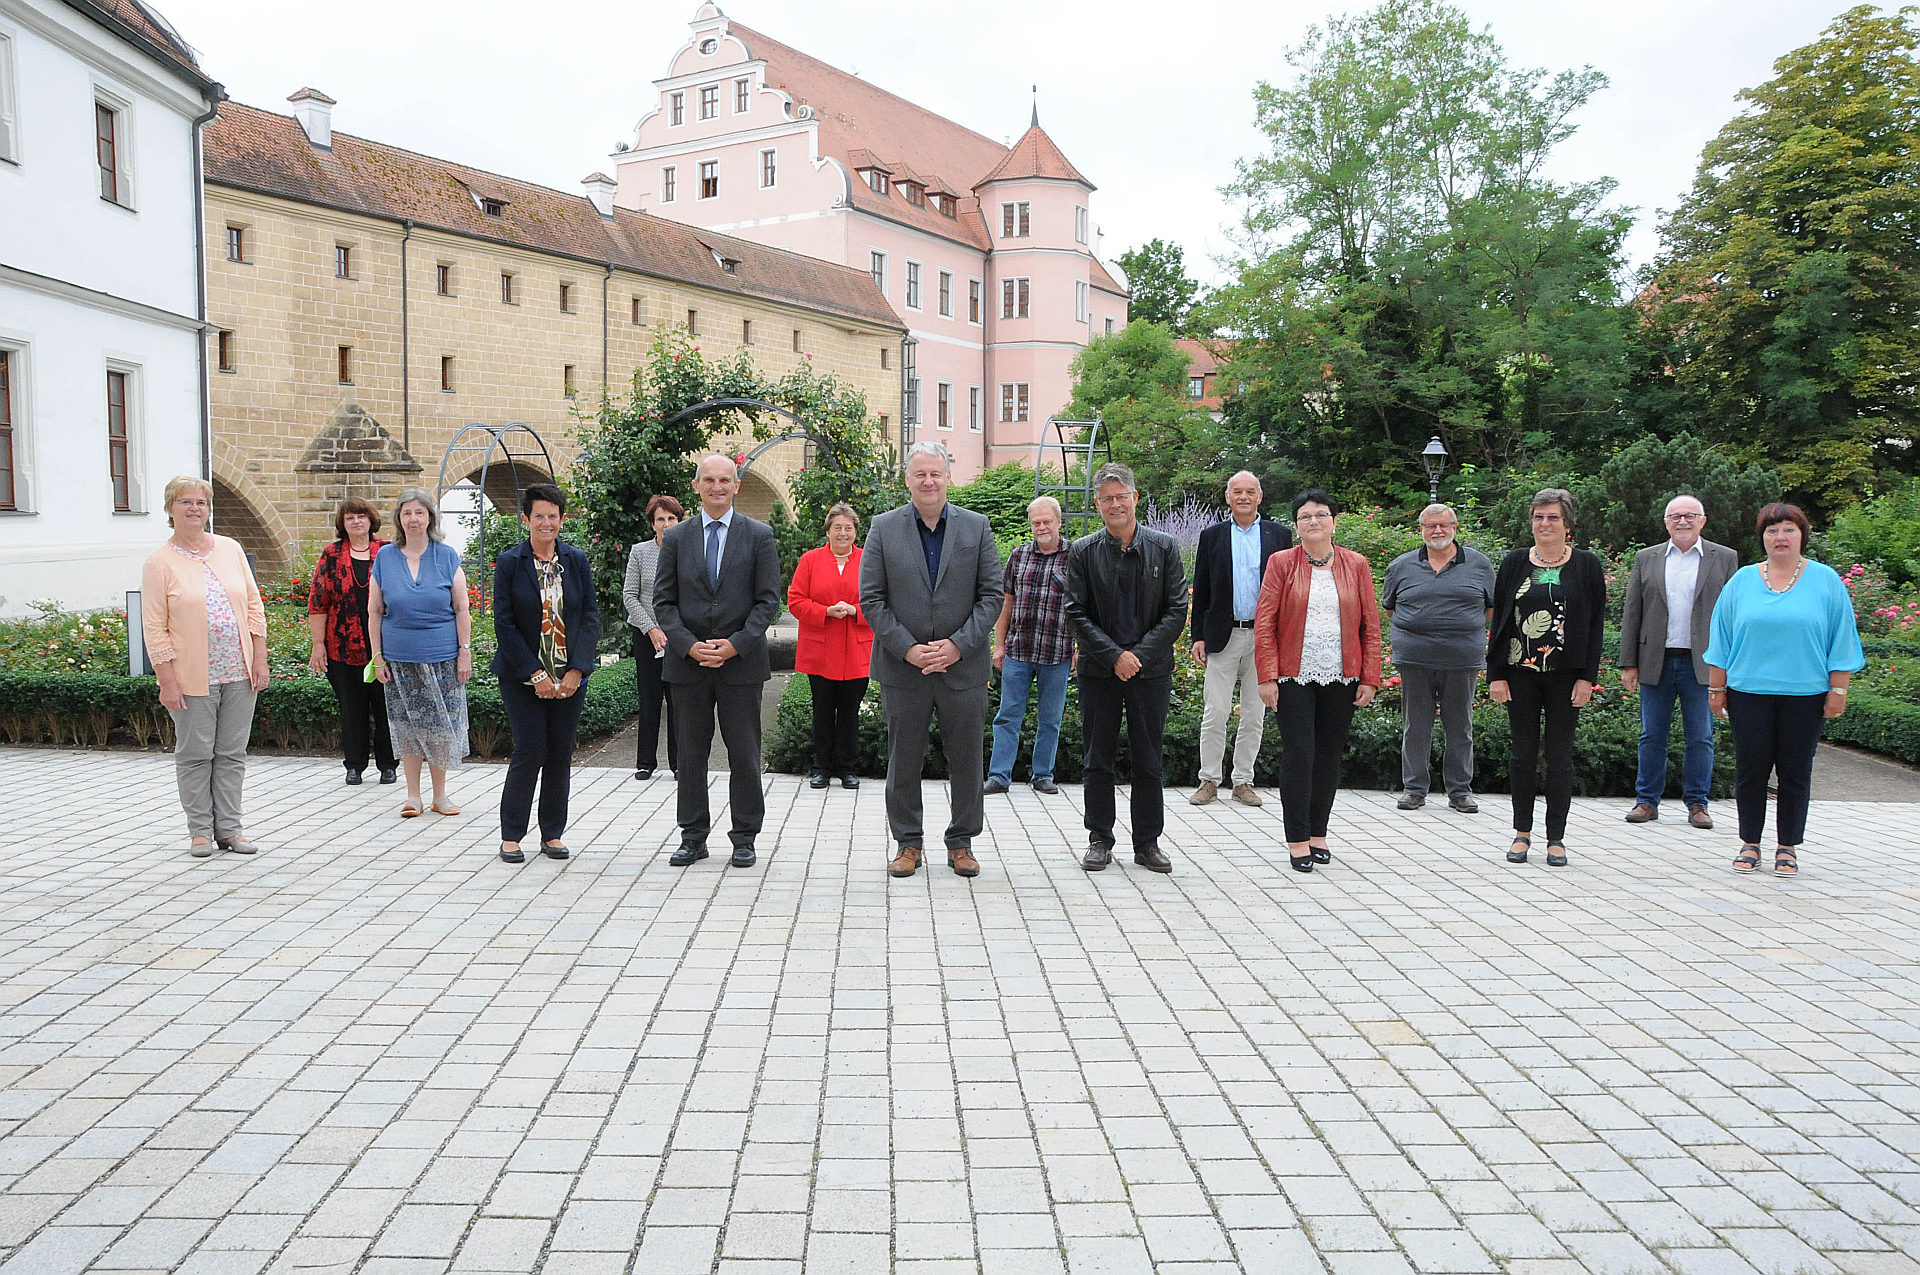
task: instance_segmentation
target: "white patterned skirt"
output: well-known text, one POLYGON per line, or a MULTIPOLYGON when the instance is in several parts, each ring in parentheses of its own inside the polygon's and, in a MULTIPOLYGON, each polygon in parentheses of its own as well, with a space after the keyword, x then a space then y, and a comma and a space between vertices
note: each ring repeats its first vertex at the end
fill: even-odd
POLYGON ((387 661, 392 680, 385 695, 392 745, 398 757, 423 757, 429 765, 445 770, 455 769, 469 750, 469 722, 465 689, 456 676, 457 659, 434 663, 387 661))

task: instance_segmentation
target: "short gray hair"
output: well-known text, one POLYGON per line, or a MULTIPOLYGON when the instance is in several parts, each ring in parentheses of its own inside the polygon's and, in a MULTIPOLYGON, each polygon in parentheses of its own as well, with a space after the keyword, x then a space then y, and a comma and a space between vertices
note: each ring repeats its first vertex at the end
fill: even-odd
POLYGON ((1057 519, 1064 520, 1064 511, 1059 501, 1053 496, 1044 494, 1035 497, 1026 507, 1026 512, 1030 518, 1036 509, 1043 508, 1051 509, 1057 519))
POLYGON ((902 455, 902 470, 910 467, 912 460, 920 455, 937 457, 950 472, 952 465, 952 456, 945 444, 932 440, 922 440, 909 444, 902 455))
POLYGON ((1111 483, 1120 483, 1130 490, 1137 490, 1134 472, 1128 467, 1117 462, 1108 462, 1100 467, 1094 474, 1092 482, 1093 490, 1097 492, 1100 488, 1111 483))
POLYGON ((1530 503, 1530 513, 1552 503, 1560 506, 1563 521, 1570 531, 1574 524, 1575 514, 1574 498, 1568 490, 1559 488, 1543 488, 1534 495, 1530 503))
POLYGON ((1454 520, 1457 526, 1458 520, 1457 513, 1448 504, 1436 502, 1428 504, 1419 513, 1417 521, 1423 523, 1430 516, 1436 514, 1445 514, 1454 520))
POLYGON ((427 531, 430 541, 445 541, 440 526, 440 516, 434 496, 422 487, 409 487, 400 492, 395 502, 391 523, 399 534, 398 538, 404 543, 406 536, 401 523, 400 512, 407 503, 420 503, 428 513, 428 526, 427 531))

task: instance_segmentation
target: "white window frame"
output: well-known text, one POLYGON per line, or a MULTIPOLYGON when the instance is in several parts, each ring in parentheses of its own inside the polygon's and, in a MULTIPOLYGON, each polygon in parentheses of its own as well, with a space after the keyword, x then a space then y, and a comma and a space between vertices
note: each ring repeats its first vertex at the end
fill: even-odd
POLYGON ((1205 397, 1205 375, 1190 375, 1187 379, 1187 393, 1189 400, 1198 401, 1205 397))
POLYGON ((662 203, 671 203, 677 201, 677 165, 662 166, 661 173, 661 191, 660 198, 662 203))
POLYGON ((938 272, 937 289, 937 311, 940 316, 949 320, 953 318, 953 286, 954 274, 950 271, 942 270, 938 272))
POLYGON ((1090 301, 1090 284, 1086 281, 1075 281, 1075 313, 1076 321, 1085 323, 1091 321, 1090 301))
POLYGON ((699 95, 698 104, 697 119, 703 122, 719 118, 719 84, 701 85, 698 90, 699 95), (711 111, 709 111, 709 94, 711 94, 711 111))
POLYGON ((887 267, 887 253, 876 249, 870 249, 870 259, 869 272, 880 292, 884 296, 886 289, 887 267))
MULTIPOLYGON (((96 80, 93 85, 93 101, 96 106, 105 106, 115 113, 115 150, 117 197, 110 201, 101 196, 101 200, 131 211, 138 211, 135 196, 137 188, 135 123, 132 98, 96 80)), ((98 173, 97 140, 95 162, 90 168, 97 195, 98 173)), ((97 126, 89 116, 89 138, 97 138, 97 126)))
POLYGON ((32 342, 23 335, 0 328, 0 349, 10 355, 9 389, 12 423, 15 496, 15 508, 4 516, 12 517, 37 512, 35 474, 36 432, 33 427, 33 407, 32 342))
POLYGON ((1031 282, 1029 276, 1003 278, 1002 299, 1002 320, 1008 320, 1031 318, 1031 282))
POLYGON ((685 124, 685 91, 676 91, 669 94, 669 127, 679 127, 685 124))
POLYGON ((774 189, 777 184, 778 169, 776 148, 765 148, 760 151, 760 189, 774 189))
POLYGON ((739 114, 748 113, 750 106, 751 82, 749 77, 738 77, 733 81, 734 95, 733 114, 739 114))
MULTIPOLYGON (((120 515, 142 515, 148 512, 147 485, 144 479, 147 453, 144 365, 133 356, 107 351, 99 384, 99 405, 102 412, 100 442, 104 445, 107 439, 107 372, 124 373, 127 379, 126 407, 128 510, 112 512, 120 515)), ((111 475, 109 467, 107 495, 111 507, 111 475)))
POLYGON ((909 310, 919 311, 923 310, 921 282, 922 263, 908 258, 905 262, 904 287, 904 304, 909 310))
POLYGON ((1104 335, 1108 336, 1112 336, 1115 330, 1113 317, 1107 317, 1104 321, 1104 335))
POLYGON ((974 433, 981 433, 983 429, 983 388, 978 385, 970 385, 969 390, 968 419, 968 431, 974 433))
POLYGON ((936 384, 936 425, 939 430, 951 432, 952 428, 951 382, 939 381, 936 384))
POLYGON ((1010 201, 1001 203, 1002 221, 1002 238, 1015 238, 1030 237, 1030 201, 1010 201))
POLYGON ((984 325, 985 306, 984 281, 977 277, 969 277, 968 300, 969 315, 967 321, 970 326, 980 327, 984 325))
POLYGON ((719 159, 698 160, 696 195, 696 202, 719 197, 720 189, 719 159), (707 186, 710 175, 713 188, 712 194, 707 194, 707 186))
POLYGON ((1090 218, 1089 209, 1084 205, 1075 207, 1075 242, 1084 245, 1089 244, 1090 228, 1090 218))
POLYGON ((15 91, 16 75, 13 58, 14 41, 10 31, 0 29, 0 161, 19 163, 18 115, 15 91))

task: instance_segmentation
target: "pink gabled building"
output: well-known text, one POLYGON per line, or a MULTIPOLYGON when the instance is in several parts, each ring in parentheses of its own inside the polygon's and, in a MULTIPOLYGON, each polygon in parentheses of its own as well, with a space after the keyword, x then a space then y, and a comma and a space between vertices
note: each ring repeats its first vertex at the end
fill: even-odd
POLYGON ((902 346, 874 354, 902 372, 899 402, 870 405, 896 443, 922 438, 944 441, 955 455, 957 478, 1012 459, 1029 462, 1050 418, 1071 400, 1070 363, 1093 336, 1119 330, 1127 319, 1127 292, 1098 260, 1089 183, 1034 120, 1011 148, 741 25, 711 2, 700 5, 658 88, 658 101, 636 126, 633 145, 613 153, 619 205, 868 271, 911 335, 902 346))

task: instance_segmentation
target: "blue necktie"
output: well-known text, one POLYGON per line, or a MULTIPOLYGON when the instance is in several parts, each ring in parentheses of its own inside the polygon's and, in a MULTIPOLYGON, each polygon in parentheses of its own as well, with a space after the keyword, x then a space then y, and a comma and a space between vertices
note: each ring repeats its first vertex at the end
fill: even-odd
POLYGON ((706 559, 710 590, 717 591, 721 558, 720 533, 723 525, 718 519, 707 523, 706 559))

